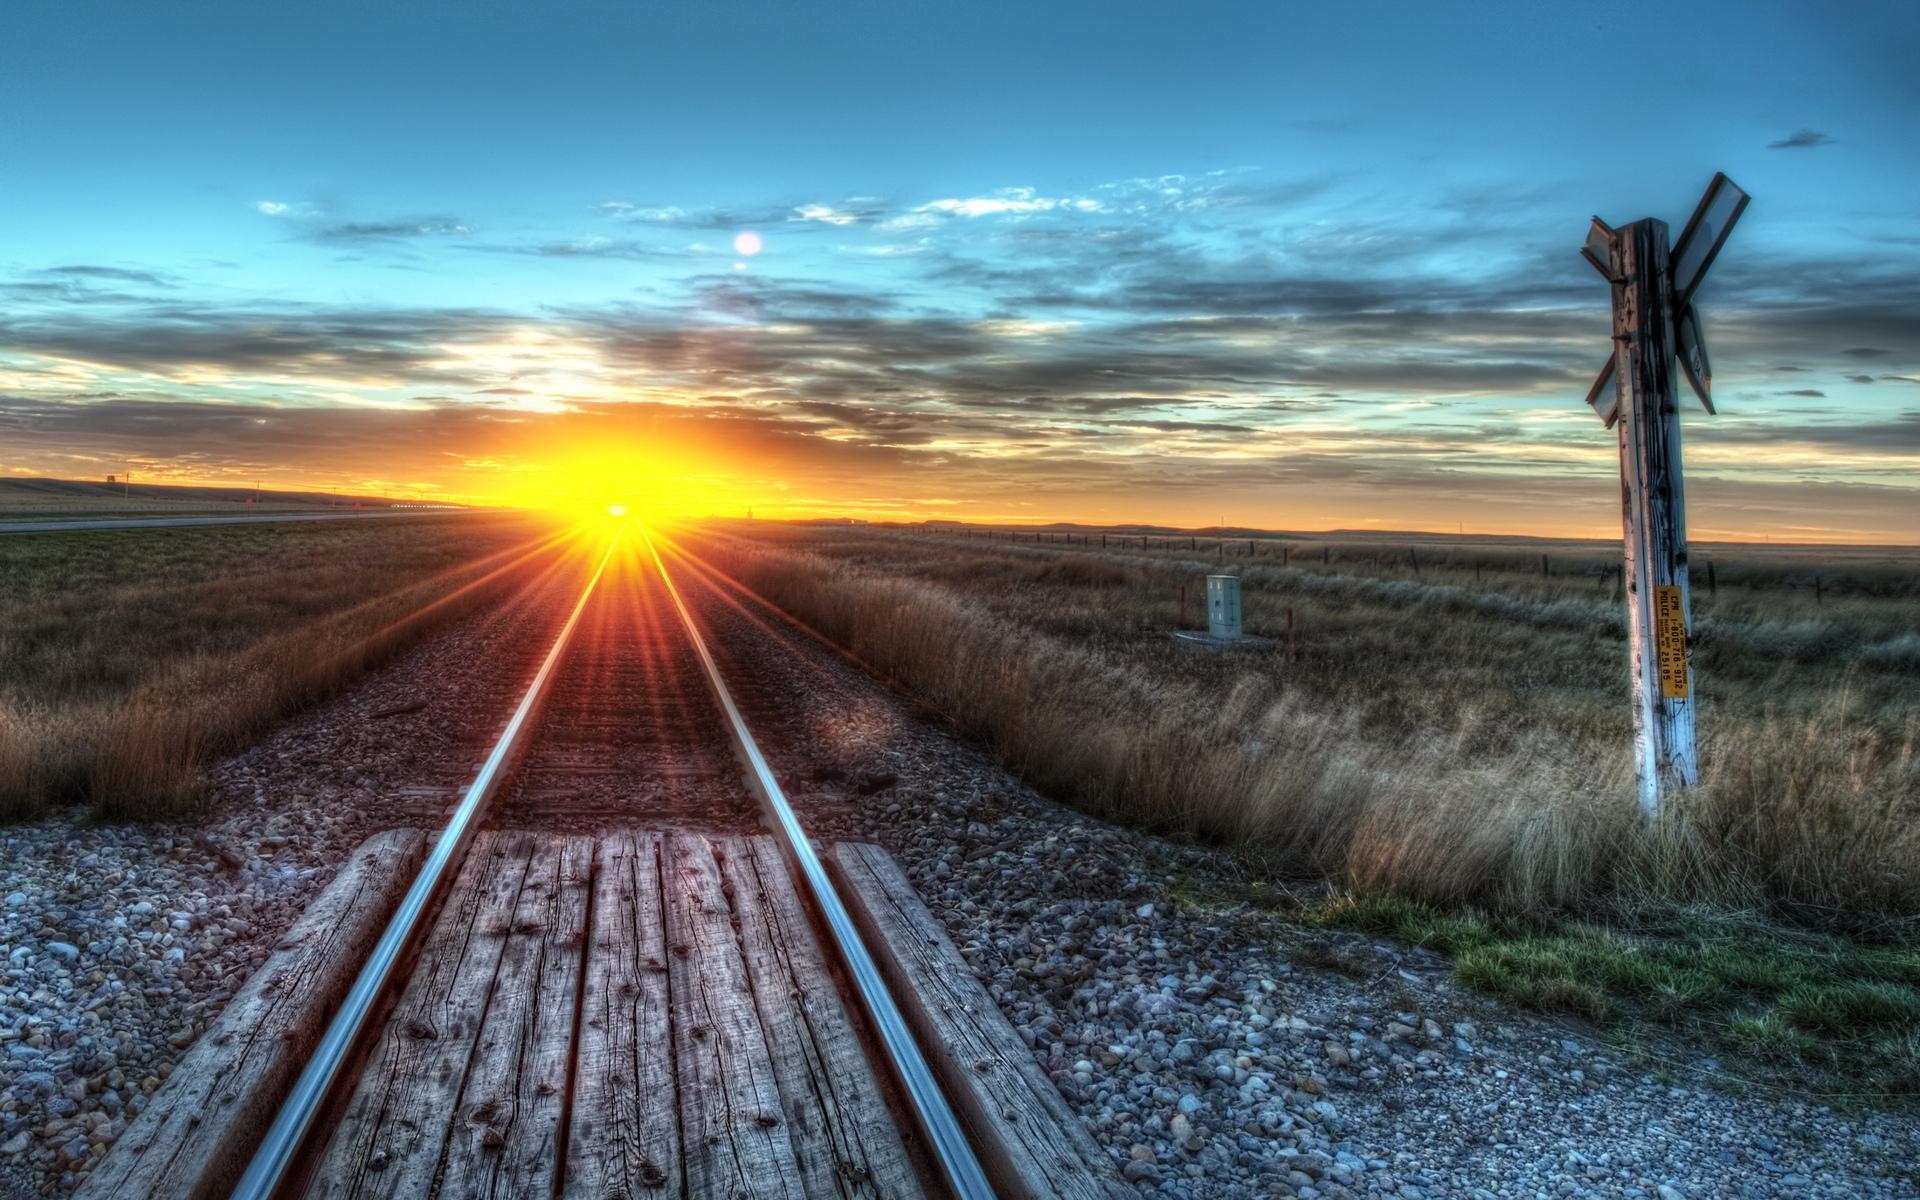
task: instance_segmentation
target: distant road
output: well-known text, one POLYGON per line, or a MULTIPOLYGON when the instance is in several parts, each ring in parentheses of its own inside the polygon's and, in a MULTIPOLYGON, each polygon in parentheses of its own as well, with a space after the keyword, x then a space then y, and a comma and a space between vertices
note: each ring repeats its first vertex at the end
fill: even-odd
POLYGON ((348 520, 490 512, 496 510, 447 509, 410 509, 331 513, 293 513, 234 516, 193 516, 136 518, 113 518, 0 522, 0 534, 134 529, 138 528, 225 525, 258 523, 348 520))

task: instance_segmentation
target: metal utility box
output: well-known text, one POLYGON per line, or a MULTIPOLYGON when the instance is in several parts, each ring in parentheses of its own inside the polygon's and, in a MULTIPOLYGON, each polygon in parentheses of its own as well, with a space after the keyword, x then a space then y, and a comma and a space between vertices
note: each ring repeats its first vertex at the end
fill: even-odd
POLYGON ((1239 576, 1230 575, 1209 575, 1207 579, 1209 633, 1214 638, 1222 640, 1238 640, 1243 636, 1240 582, 1239 576))

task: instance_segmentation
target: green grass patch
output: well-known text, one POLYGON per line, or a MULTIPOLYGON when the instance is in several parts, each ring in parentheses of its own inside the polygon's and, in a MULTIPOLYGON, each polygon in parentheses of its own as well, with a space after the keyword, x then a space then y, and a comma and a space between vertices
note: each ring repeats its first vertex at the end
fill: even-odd
POLYGON ((1452 954, 1456 979, 1466 986, 1532 1009, 1571 1014, 1625 1031, 1642 1022, 1673 1026, 1703 1038, 1714 1051, 1754 1066, 1796 1065, 1827 1074, 1826 1090, 1858 1094, 1920 1094, 1920 947, 1909 932, 1877 944, 1760 921, 1746 914, 1689 911, 1652 916, 1624 914, 1609 922, 1501 915, 1470 908, 1448 909, 1393 896, 1344 894, 1304 910, 1313 923, 1388 937, 1452 954))

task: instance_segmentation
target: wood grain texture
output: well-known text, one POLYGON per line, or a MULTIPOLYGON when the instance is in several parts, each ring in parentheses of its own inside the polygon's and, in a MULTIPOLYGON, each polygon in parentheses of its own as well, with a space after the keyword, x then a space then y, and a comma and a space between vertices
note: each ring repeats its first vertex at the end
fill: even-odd
POLYGON ((602 839, 594 884, 592 922, 580 1024, 563 1197, 568 1200, 681 1196, 684 1181, 669 1004, 669 979, 659 876, 660 839, 656 836, 620 834, 602 839))
POLYGON ((425 835, 417 830, 392 830, 369 838, 277 943, 267 959, 180 1063, 166 1084, 75 1194, 79 1197, 213 1198, 226 1196, 354 978, 424 857, 425 835))
POLYGON ((438 921, 423 948, 411 978, 357 1082, 341 1120, 320 1157, 307 1194, 313 1197, 422 1197, 430 1194, 524 883, 543 858, 557 856, 559 844, 522 834, 482 834, 474 843, 438 921))
POLYGON ((826 960, 775 843, 771 838, 732 838, 715 846, 728 890, 774 1076, 798 1156, 794 1171, 801 1190, 809 1197, 916 1197, 925 1195, 909 1160, 885 1092, 862 1048, 860 1036, 828 972, 826 960))
POLYGON ((523 883, 471 1063, 461 1091, 438 1185, 440 1196, 461 1198, 552 1197, 559 1181, 561 1137, 573 1051, 574 1025, 586 944, 595 850, 591 837, 557 840, 536 857, 523 883))
MULTIPOLYGON (((1662 695, 1658 601, 1661 587, 1676 587, 1683 644, 1690 629, 1690 582, 1680 419, 1676 394, 1667 227, 1649 218, 1624 227, 1616 233, 1616 265, 1625 284, 1613 290, 1618 382, 1623 400, 1617 429, 1622 490, 1624 588, 1627 599, 1638 793, 1643 812, 1650 818, 1669 793, 1698 783, 1698 768, 1691 669, 1682 664, 1683 695, 1662 695)), ((1685 657, 1685 644, 1672 648, 1685 657)))
POLYGON ((995 1187, 1002 1196, 1086 1200, 1138 1195, 1121 1182, 1113 1165, 1070 1110, 907 879, 879 845, 842 842, 829 858, 843 886, 843 897, 968 1133, 995 1187))
POLYGON ((666 908, 673 1033, 689 1194, 700 1197, 799 1199, 805 1195, 796 1176, 794 1149, 729 904, 709 842, 698 836, 674 835, 663 845, 662 880, 666 908))

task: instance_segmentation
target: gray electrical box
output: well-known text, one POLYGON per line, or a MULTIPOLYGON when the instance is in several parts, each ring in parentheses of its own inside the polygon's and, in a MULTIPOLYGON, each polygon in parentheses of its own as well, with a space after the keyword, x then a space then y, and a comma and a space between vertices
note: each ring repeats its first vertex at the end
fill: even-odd
POLYGON ((1238 640, 1243 636, 1240 582, 1239 576, 1229 575, 1209 575, 1207 581, 1209 632, 1212 637, 1222 640, 1238 640))

